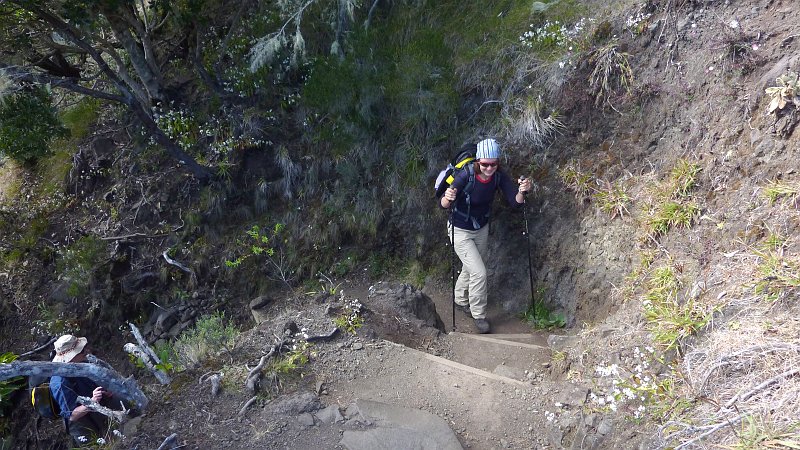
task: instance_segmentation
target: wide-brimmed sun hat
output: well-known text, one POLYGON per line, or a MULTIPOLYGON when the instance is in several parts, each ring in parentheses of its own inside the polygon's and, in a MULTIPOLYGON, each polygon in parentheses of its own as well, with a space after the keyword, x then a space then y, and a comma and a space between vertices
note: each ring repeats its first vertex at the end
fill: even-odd
POLYGON ((83 350, 87 343, 87 339, 84 337, 78 337, 71 335, 62 335, 54 344, 56 355, 53 359, 53 362, 69 362, 83 350))

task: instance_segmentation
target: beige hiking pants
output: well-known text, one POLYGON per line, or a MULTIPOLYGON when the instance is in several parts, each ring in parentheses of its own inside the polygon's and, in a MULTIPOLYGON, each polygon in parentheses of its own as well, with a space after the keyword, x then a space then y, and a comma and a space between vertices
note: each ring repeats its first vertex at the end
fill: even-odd
POLYGON ((488 248, 488 235, 489 227, 485 226, 476 231, 465 230, 457 227, 452 228, 448 222, 448 234, 454 246, 455 251, 462 263, 462 269, 455 285, 455 302, 459 305, 464 306, 468 304, 473 318, 478 319, 485 319, 487 302, 487 271, 484 261, 486 257, 488 248), (455 236, 450 236, 452 230, 455 236))

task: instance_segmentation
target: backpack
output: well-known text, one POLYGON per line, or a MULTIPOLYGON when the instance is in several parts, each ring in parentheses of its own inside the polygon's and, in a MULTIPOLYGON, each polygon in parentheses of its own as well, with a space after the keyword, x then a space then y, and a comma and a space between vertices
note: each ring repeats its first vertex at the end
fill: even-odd
POLYGON ((30 388, 31 396, 31 402, 34 409, 40 416, 50 419, 55 419, 59 417, 60 413, 60 407, 53 397, 51 390, 50 391, 49 378, 47 380, 30 388))
POLYGON ((470 175, 467 184, 463 190, 463 192, 468 194, 471 190, 474 183, 474 168, 472 163, 475 161, 474 152, 475 154, 474 146, 469 144, 465 144, 443 170, 441 170, 435 183, 435 196, 437 200, 441 198, 453 182, 458 174, 464 170, 468 170, 470 175))

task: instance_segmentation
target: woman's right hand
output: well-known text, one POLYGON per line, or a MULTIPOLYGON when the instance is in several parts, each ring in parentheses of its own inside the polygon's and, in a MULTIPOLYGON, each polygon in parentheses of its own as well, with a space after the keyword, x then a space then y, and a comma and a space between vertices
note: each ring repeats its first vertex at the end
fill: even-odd
POLYGON ((444 196, 445 199, 452 203, 456 200, 457 190, 456 188, 450 187, 445 191, 444 196))

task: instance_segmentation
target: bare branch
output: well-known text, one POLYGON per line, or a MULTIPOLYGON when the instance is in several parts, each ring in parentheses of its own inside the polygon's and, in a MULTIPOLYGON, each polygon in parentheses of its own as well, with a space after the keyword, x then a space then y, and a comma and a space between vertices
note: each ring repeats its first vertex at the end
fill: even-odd
POLYGON ((95 364, 81 363, 40 362, 36 361, 13 361, 15 362, 0 365, 0 381, 19 376, 30 376, 46 378, 54 376, 71 377, 85 377, 90 379, 95 383, 108 389, 121 399, 131 403, 139 410, 144 410, 147 406, 149 401, 132 377, 124 378, 114 371, 95 364))
POLYGON ((82 396, 78 396, 77 399, 78 403, 84 406, 91 411, 99 413, 111 418, 121 424, 126 422, 130 410, 125 408, 123 402, 122 406, 122 410, 116 411, 101 405, 88 397, 82 396))

